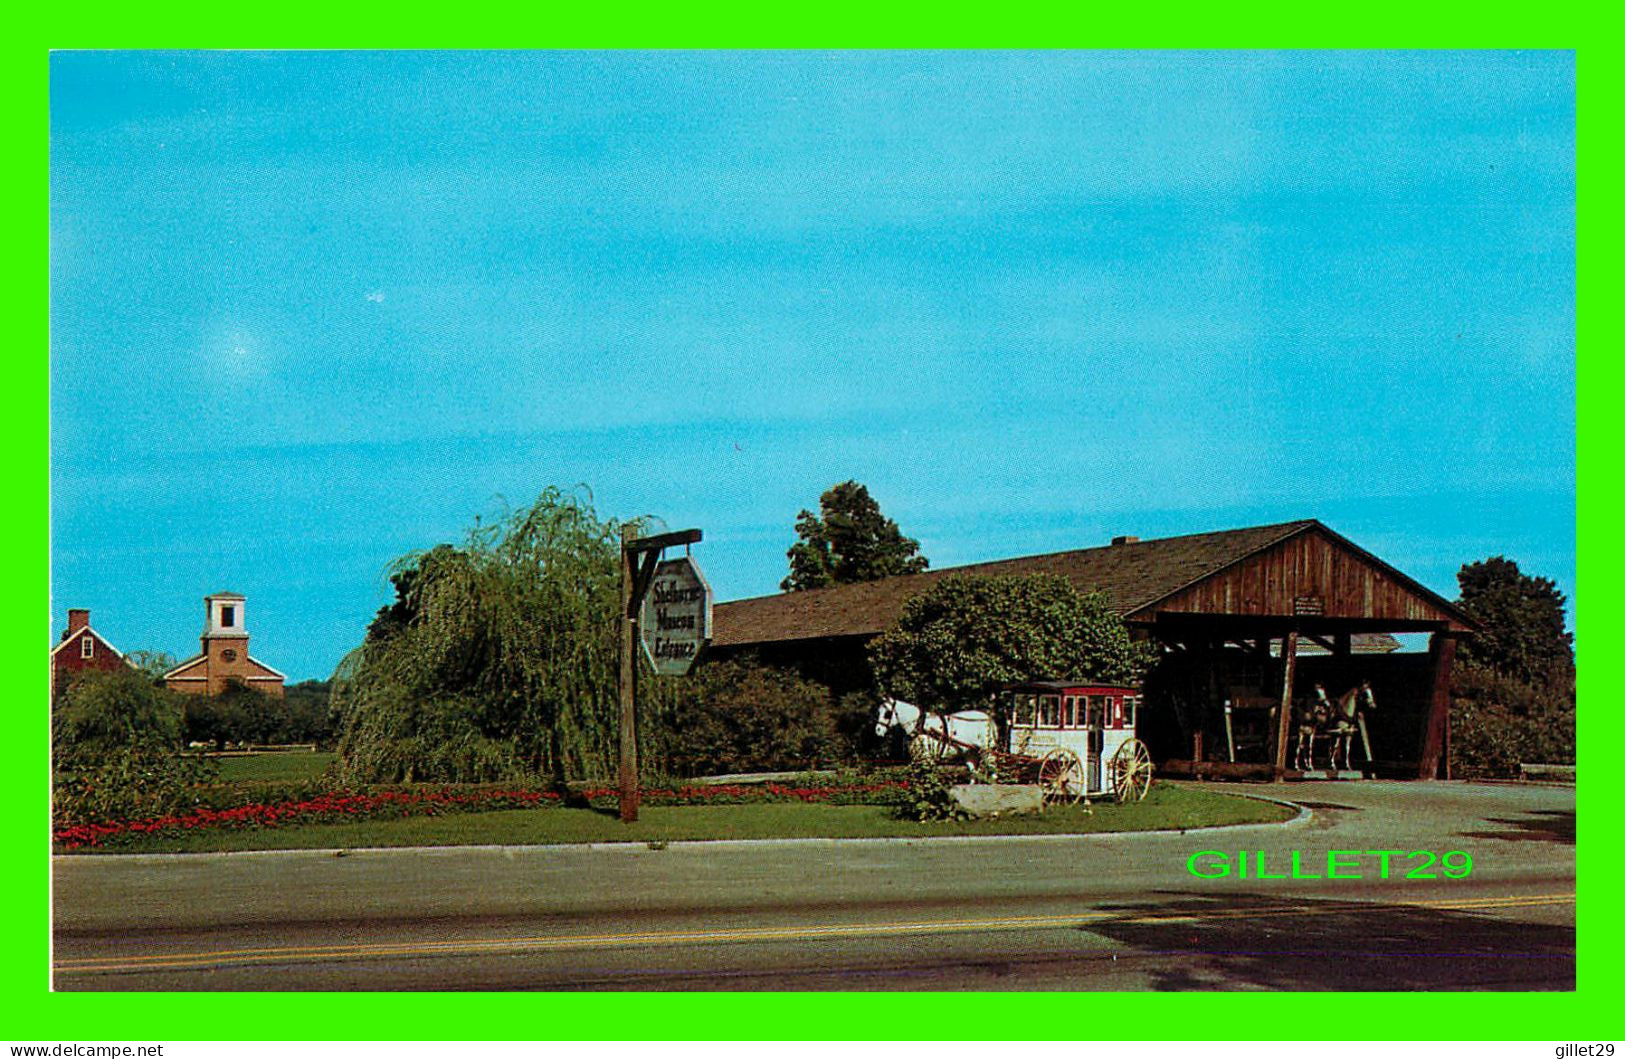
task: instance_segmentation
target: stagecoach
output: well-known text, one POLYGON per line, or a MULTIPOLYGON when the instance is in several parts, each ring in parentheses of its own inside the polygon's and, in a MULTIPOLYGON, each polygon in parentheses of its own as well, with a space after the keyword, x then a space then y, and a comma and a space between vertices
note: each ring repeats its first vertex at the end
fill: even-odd
POLYGON ((1138 715, 1143 699, 1140 689, 1131 686, 1037 681, 1010 686, 1001 693, 1000 709, 1008 719, 1003 751, 1016 758, 1039 761, 1038 777, 1048 800, 1076 800, 1086 796, 1112 795, 1121 801, 1140 800, 1149 789, 1152 771, 1150 754, 1137 736, 1138 715))
POLYGON ((1071 803, 1097 796, 1111 796, 1121 801, 1140 800, 1148 792, 1152 774, 1151 754, 1137 736, 1137 721, 1143 698, 1140 688, 1123 685, 1050 681, 1031 681, 1007 686, 995 694, 989 710, 955 713, 945 719, 891 700, 880 717, 880 730, 901 726, 911 736, 910 749, 913 756, 939 760, 963 757, 978 772, 1002 782, 1037 783, 1043 788, 1045 802, 1071 803))

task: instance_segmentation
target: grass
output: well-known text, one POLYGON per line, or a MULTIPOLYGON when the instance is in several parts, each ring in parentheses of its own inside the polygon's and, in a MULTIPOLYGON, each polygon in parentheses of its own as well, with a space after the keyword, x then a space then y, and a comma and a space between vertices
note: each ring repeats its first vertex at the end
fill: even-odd
POLYGON ((337 755, 331 752, 289 751, 217 758, 221 783, 292 782, 320 779, 329 765, 336 760, 337 755))
POLYGON ((1051 808, 1040 815, 941 823, 916 823, 895 819, 888 807, 867 805, 785 804, 643 807, 638 823, 624 826, 611 812, 556 807, 241 830, 201 831, 122 842, 115 852, 189 852, 495 844, 508 845, 814 837, 840 838, 1085 833, 1183 829, 1224 824, 1282 821, 1294 815, 1292 810, 1270 803, 1165 783, 1156 783, 1144 801, 1127 805, 1097 804, 1089 815, 1080 807, 1051 808))

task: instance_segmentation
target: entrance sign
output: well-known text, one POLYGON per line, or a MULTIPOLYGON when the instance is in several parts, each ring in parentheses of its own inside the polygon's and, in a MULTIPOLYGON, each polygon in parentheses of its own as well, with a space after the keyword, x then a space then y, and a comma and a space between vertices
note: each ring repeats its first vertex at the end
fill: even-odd
POLYGON ((689 555, 660 562, 655 570, 649 590, 643 601, 638 625, 642 646, 654 672, 662 675, 683 676, 690 671, 700 651, 711 638, 712 590, 697 565, 689 555))
POLYGON ((647 627, 656 641, 651 645, 640 629, 657 573, 672 566, 659 560, 666 548, 691 545, 702 540, 701 530, 693 529, 640 537, 635 522, 621 525, 619 645, 620 752, 619 756, 620 818, 625 823, 637 822, 640 797, 637 750, 637 654, 640 641, 657 672, 685 675, 711 633, 711 593, 698 569, 685 555, 682 570, 672 569, 647 627), (674 646, 666 647, 661 640, 669 640, 674 646), (662 654, 668 660, 662 669, 662 654))

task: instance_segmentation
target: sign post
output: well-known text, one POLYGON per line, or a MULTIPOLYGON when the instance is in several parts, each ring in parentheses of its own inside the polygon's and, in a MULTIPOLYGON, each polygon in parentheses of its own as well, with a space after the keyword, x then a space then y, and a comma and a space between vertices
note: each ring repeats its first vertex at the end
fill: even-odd
POLYGON ((638 820, 639 799, 636 717, 638 644, 641 640, 657 673, 686 675, 710 634, 711 594, 697 566, 688 556, 666 563, 659 561, 664 548, 695 543, 703 538, 699 529, 635 538, 632 526, 621 527, 621 604, 619 639, 620 754, 619 767, 621 821, 628 823, 638 820), (639 631, 644 619, 652 625, 646 636, 639 631), (650 587, 658 581, 665 586, 650 597, 650 587), (645 603, 653 599, 652 612, 645 617, 645 603))

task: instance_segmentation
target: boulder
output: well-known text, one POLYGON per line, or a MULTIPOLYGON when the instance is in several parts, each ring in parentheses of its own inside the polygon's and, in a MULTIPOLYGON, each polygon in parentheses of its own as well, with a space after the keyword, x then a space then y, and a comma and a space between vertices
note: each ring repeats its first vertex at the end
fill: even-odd
POLYGON ((1039 812, 1042 808, 1042 789, 1036 785, 992 784, 965 784, 954 786, 951 790, 952 797, 958 805, 974 816, 980 817, 1039 812))

